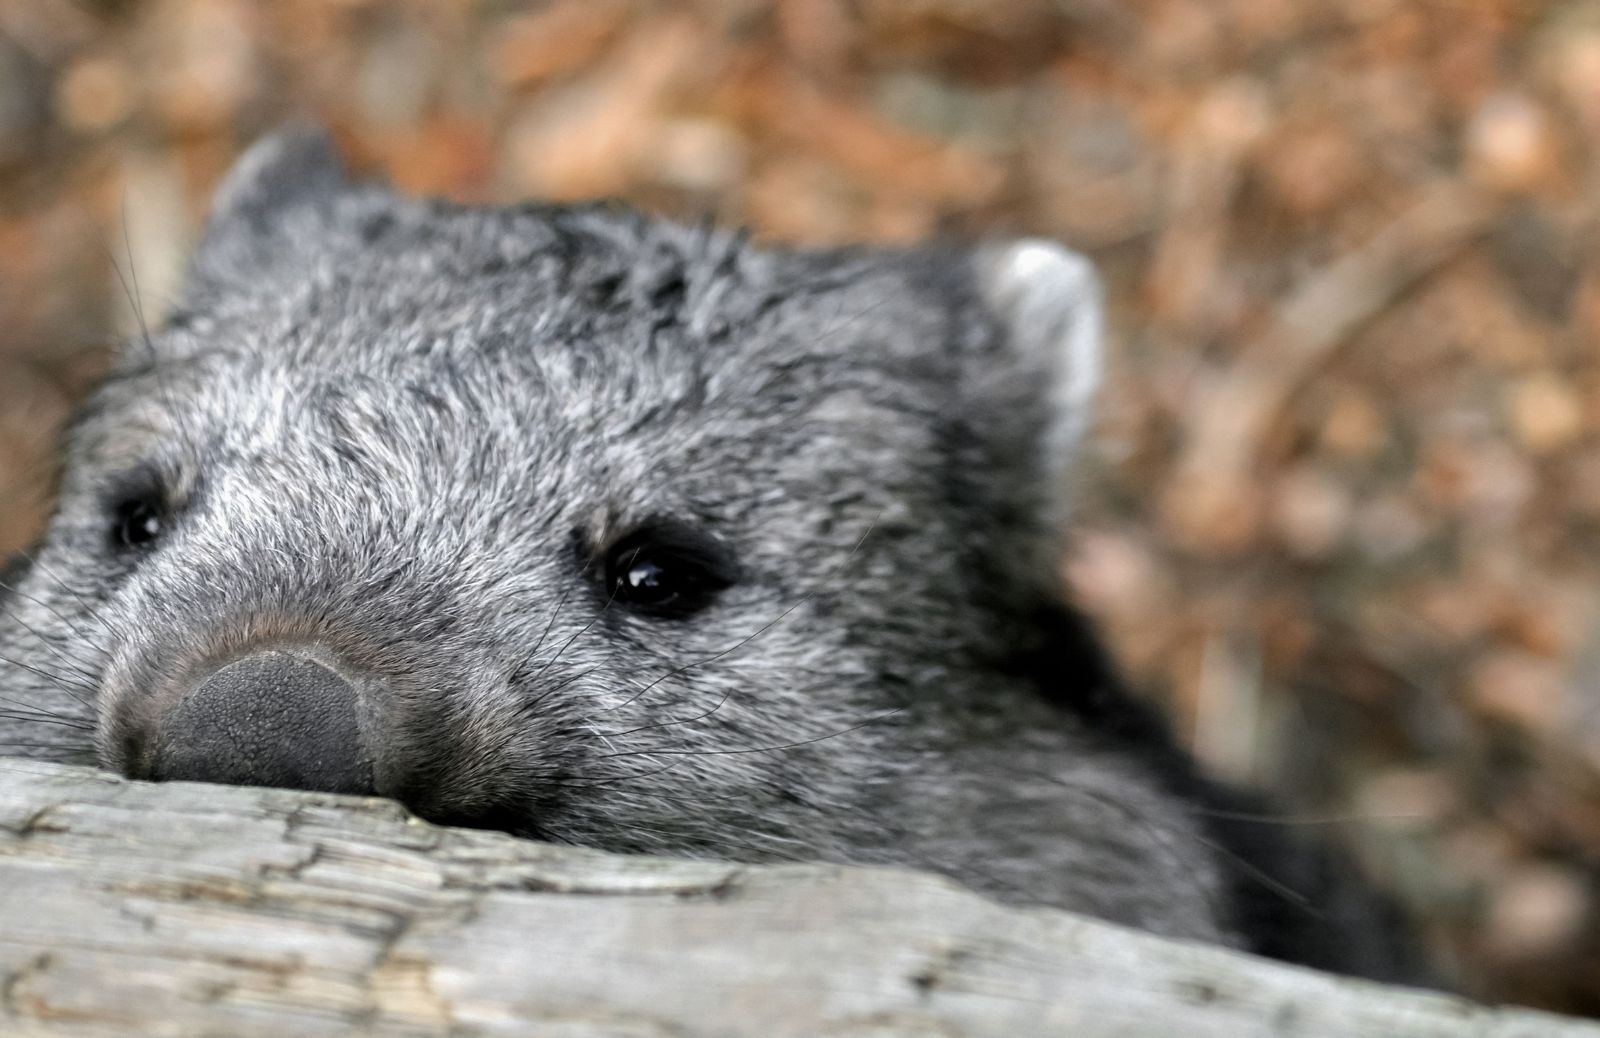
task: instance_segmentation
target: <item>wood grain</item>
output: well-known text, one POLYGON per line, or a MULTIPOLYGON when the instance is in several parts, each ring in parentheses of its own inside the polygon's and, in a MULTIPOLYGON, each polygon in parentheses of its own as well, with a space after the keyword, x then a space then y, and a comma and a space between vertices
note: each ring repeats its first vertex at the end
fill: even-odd
POLYGON ((1214 948, 1167 941, 1064 913, 1003 907, 936 877, 888 870, 813 866, 762 867, 625 857, 428 825, 391 802, 261 789, 128 782, 95 771, 17 760, 0 762, 0 1027, 4 1035, 316 1035, 763 1036, 1216 1036, 1557 1038, 1600 1035, 1600 1028, 1534 1013, 1482 1008, 1454 998, 1329 977, 1214 948))

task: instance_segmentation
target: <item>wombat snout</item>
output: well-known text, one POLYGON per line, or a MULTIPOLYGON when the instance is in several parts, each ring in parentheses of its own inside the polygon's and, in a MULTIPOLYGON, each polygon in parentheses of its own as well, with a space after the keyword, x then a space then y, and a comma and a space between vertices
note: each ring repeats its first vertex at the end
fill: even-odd
POLYGON ((234 659, 201 677, 165 712, 148 766, 148 778, 283 787, 328 792, 367 794, 375 792, 371 761, 362 744, 359 693, 353 684, 322 663, 291 651, 269 650, 234 659))

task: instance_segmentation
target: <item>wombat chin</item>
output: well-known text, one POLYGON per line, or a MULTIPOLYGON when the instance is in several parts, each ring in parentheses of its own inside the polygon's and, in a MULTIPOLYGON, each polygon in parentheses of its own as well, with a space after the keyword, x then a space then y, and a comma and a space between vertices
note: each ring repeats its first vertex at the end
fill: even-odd
POLYGON ((755 248, 741 235, 675 225, 616 206, 478 208, 412 200, 348 177, 324 134, 297 126, 256 144, 223 183, 175 313, 134 342, 69 431, 59 505, 42 546, 5 578, 0 621, 0 752, 97 761, 129 775, 390 795, 427 817, 615 850, 766 861, 812 859, 932 868, 1004 899, 1078 910, 1166 934, 1233 944, 1287 960, 1385 979, 1424 979, 1387 906, 1336 856, 1293 835, 1254 797, 1206 780, 1149 708, 1123 689, 1091 629, 1063 601, 1052 575, 1101 368, 1100 289, 1087 259, 1047 240, 919 249, 803 251, 755 248))

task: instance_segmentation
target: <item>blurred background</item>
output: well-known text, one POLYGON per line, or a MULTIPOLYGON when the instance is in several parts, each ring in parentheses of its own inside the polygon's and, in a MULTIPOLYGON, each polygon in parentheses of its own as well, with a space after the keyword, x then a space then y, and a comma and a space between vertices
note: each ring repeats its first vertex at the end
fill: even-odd
POLYGON ((251 137, 290 115, 311 113, 332 128, 354 164, 407 190, 471 201, 620 196, 669 214, 750 225, 762 239, 809 244, 1028 234, 1055 236, 1092 254, 1109 284, 1111 376, 1063 572, 1142 687, 1168 706, 1181 737, 1217 772, 1276 790, 1300 824, 1337 835, 1408 908, 1460 984, 1480 996, 1600 1016, 1600 236, 1600 4, 1525 0, 799 0, 759 2, 228 0, 0 1, 0 554, 35 538, 48 508, 54 432, 141 305, 153 321, 170 298, 214 184, 251 137))

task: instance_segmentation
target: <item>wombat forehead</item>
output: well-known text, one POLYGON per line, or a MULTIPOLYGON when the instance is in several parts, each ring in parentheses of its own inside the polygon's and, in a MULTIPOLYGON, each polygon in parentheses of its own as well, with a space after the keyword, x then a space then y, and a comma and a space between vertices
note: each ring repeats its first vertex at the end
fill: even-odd
POLYGON ((195 300, 198 309, 216 308, 284 347, 315 353, 320 345, 375 356, 452 341, 552 350, 598 340, 607 353, 668 355, 657 346, 666 338, 672 355, 717 361, 803 346, 848 358, 850 340, 926 332, 937 308, 911 289, 900 263, 886 254, 814 254, 763 250, 730 233, 695 230, 639 216, 587 208, 518 210, 459 208, 363 195, 353 197, 293 248, 305 254, 269 264, 261 279, 195 300))
MULTIPOLYGON (((542 350, 487 348, 464 333, 438 349, 409 352, 375 345, 370 352, 329 348, 321 361, 276 354, 234 354, 207 368, 204 383, 174 403, 191 411, 167 430, 181 442, 154 446, 182 460, 177 469, 202 471, 213 490, 233 495, 237 488, 291 504, 310 488, 347 487, 407 511, 425 501, 460 508, 472 501, 472 511, 605 507, 638 519, 656 512, 743 513, 765 500, 807 500, 816 492, 836 493, 841 481, 867 479, 884 494, 900 493, 914 466, 935 461, 930 400, 905 401, 919 392, 895 383, 865 385, 825 363, 644 364, 638 355, 568 344, 542 350)), ((152 386, 151 403, 160 403, 169 387, 152 386)))
POLYGON ((523 413, 595 414, 624 425, 633 409, 678 416, 703 409, 778 417, 850 390, 882 400, 897 396, 926 399, 929 380, 949 382, 924 355, 913 369, 884 355, 876 340, 890 336, 925 337, 936 332, 927 314, 912 314, 884 299, 859 323, 838 315, 860 301, 844 300, 816 313, 803 306, 774 310, 771 322, 712 335, 699 328, 655 321, 646 313, 608 311, 558 297, 544 298, 468 281, 436 285, 408 296, 393 284, 345 286, 337 299, 286 303, 280 313, 247 312, 208 330, 190 349, 206 353, 214 342, 235 344, 204 365, 210 390, 221 400, 251 396, 255 405, 310 401, 324 407, 348 398, 381 405, 385 398, 472 407, 502 406, 523 413))

